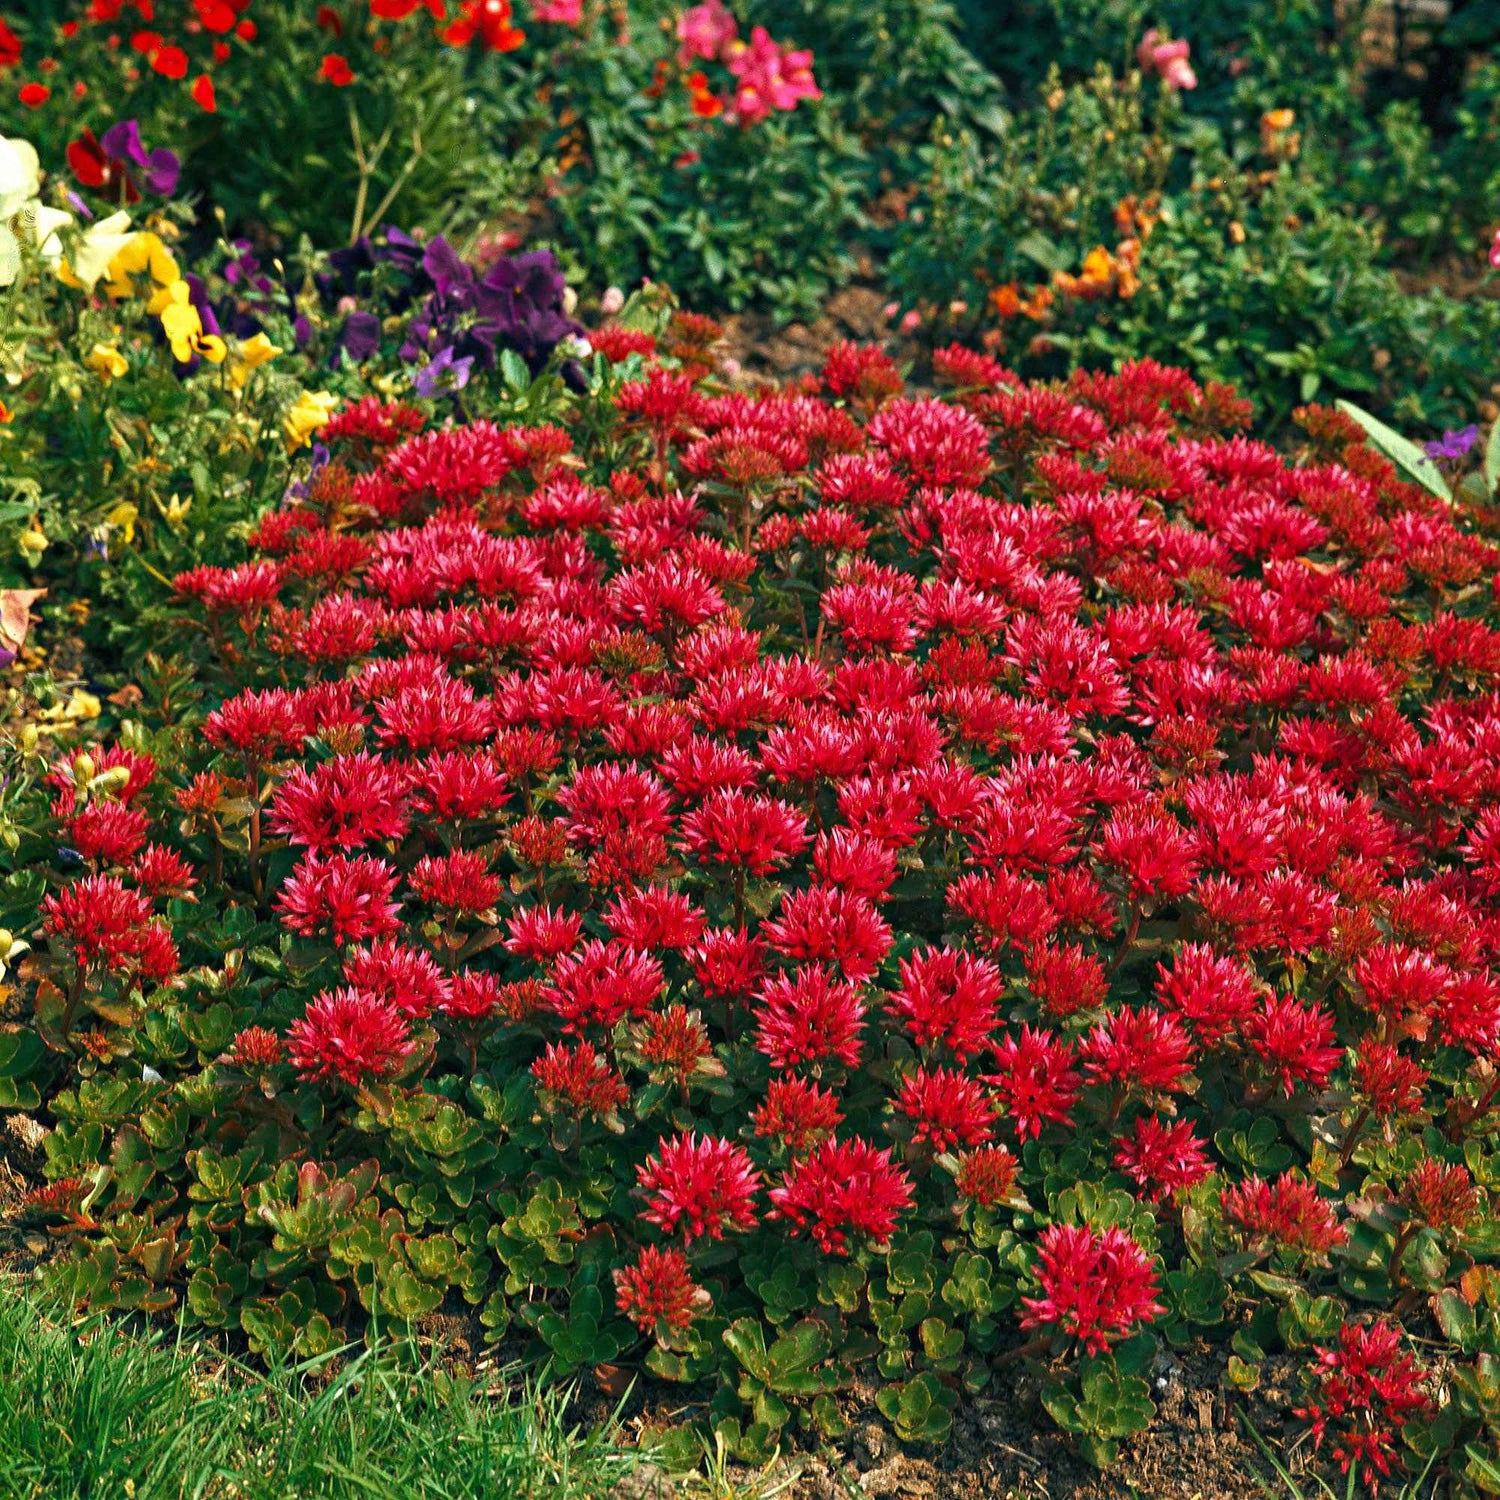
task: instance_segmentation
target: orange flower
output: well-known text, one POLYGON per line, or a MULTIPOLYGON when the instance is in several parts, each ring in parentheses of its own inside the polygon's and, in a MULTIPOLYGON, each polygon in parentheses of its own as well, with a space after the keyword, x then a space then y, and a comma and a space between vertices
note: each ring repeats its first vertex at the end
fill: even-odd
POLYGON ((993 289, 989 295, 990 302, 996 314, 1002 318, 1011 318, 1022 312, 1022 304, 1018 282, 1009 282, 993 289))
POLYGON ((1035 321, 1043 320, 1050 311, 1053 301, 1053 294, 1050 288, 1039 285, 1033 289, 1032 295, 1022 306, 1021 311, 1023 315, 1035 321))
POLYGON ((724 111, 724 102, 711 89, 706 74, 698 70, 687 77, 686 83, 692 98, 692 107, 694 114, 702 118, 714 118, 724 111))

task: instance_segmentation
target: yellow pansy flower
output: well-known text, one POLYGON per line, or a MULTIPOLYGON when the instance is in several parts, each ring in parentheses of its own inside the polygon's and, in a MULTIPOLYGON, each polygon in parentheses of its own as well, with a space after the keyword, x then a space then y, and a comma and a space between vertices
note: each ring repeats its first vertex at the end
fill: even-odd
POLYGON ((129 368, 128 363, 113 342, 96 342, 84 360, 85 365, 107 382, 125 375, 129 368))
POLYGON ((255 370, 284 352, 272 343, 262 331, 249 339, 238 342, 233 352, 230 367, 230 380, 236 390, 241 389, 255 370))
POLYGON ((292 452, 310 443, 312 435, 328 423, 338 404, 338 398, 331 393, 303 391, 287 413, 282 426, 288 451, 292 452))
POLYGON ((147 279, 155 290, 148 304, 148 310, 154 313, 162 312, 171 288, 180 283, 180 272, 176 261, 157 234, 149 231, 142 231, 131 236, 109 262, 107 269, 106 294, 118 300, 134 293, 137 278, 147 279))
POLYGON ((227 356, 227 346, 221 337, 204 333, 198 309, 191 304, 189 284, 179 279, 167 288, 165 305, 160 309, 160 320, 175 359, 184 363, 197 354, 215 364, 221 363, 227 356))

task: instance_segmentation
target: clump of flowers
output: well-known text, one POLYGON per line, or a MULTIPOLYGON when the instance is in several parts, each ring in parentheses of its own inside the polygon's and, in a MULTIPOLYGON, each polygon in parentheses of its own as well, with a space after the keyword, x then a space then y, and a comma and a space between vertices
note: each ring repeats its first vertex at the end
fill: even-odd
POLYGON ((721 64, 734 81, 729 103, 714 93, 702 70, 689 71, 687 81, 695 113, 706 118, 728 111, 741 126, 750 126, 777 111, 793 111, 800 102, 823 97, 812 76, 812 51, 791 49, 774 40, 763 26, 754 26, 748 43, 740 37, 737 22, 720 0, 705 0, 683 12, 677 20, 678 64, 689 69, 698 61, 721 64))
MULTIPOLYGON (((985 356, 949 349, 936 367, 955 395, 912 394, 887 351, 843 345, 796 387, 745 390, 715 378, 712 324, 664 314, 656 332, 603 351, 594 388, 529 394, 525 421, 479 414, 485 383, 446 371, 439 407, 309 392, 276 413, 298 479, 232 562, 186 568, 172 586, 195 683, 124 741, 47 761, 32 789, 42 894, 26 960, 62 1179, 100 1184, 54 1205, 104 1300, 185 1298, 193 1316, 308 1353, 357 1299, 405 1319, 457 1292, 573 1370, 627 1362, 719 1386, 714 1400, 745 1416, 766 1370, 821 1393, 870 1368, 1071 1353, 1097 1381, 1111 1351, 1164 1320, 1213 1330, 1221 1280, 1248 1309, 1291 1282, 1319 1310, 1341 1296, 1353 1215, 1391 1233, 1380 1256, 1396 1299, 1483 1214, 1500 1020, 1500 675, 1490 520, 1406 482, 1331 413, 1304 413, 1311 449, 1296 463, 1239 432, 1239 405, 1153 363, 1026 386, 985 356)), ((444 347, 481 368, 475 332, 547 343, 564 311, 551 263, 465 265, 448 246, 380 236, 329 267, 328 301, 390 272, 429 371, 444 347)), ((1411 1381, 1379 1333, 1342 1341, 1316 1407, 1340 1457, 1378 1472, 1411 1381)), ((149 299, 184 281, 165 242, 135 238, 97 295, 149 299)))
POLYGON ((1184 39, 1173 40, 1155 27, 1146 31, 1137 47, 1136 59, 1143 72, 1157 74, 1167 90, 1178 91, 1191 90, 1197 87, 1197 79, 1190 62, 1190 44, 1184 39))
POLYGON ((1396 1443, 1403 1426, 1433 1405, 1423 1388, 1427 1374, 1402 1347, 1403 1329, 1391 1320, 1379 1319, 1366 1323, 1345 1323, 1334 1346, 1317 1346, 1317 1384, 1309 1405, 1297 1413, 1310 1423, 1316 1448, 1328 1442, 1342 1473, 1357 1468, 1366 1484, 1373 1488, 1401 1463, 1396 1443))

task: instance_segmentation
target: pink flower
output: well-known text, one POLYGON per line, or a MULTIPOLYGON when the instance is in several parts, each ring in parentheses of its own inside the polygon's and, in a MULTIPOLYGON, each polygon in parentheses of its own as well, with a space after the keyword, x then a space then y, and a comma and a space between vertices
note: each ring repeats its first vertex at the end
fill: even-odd
POLYGON ((812 53, 808 51, 787 51, 762 27, 754 27, 750 43, 731 43, 727 63, 729 70, 739 81, 735 97, 735 110, 741 124, 747 125, 768 116, 772 110, 791 111, 803 99, 813 100, 823 97, 811 74, 812 53))
POLYGON ((1158 29, 1152 28, 1145 33, 1137 49, 1136 58, 1144 73, 1159 73, 1165 86, 1172 90, 1190 90, 1197 86, 1196 76, 1189 62, 1190 44, 1183 39, 1175 42, 1164 39, 1158 29))
POLYGON ((769 1191, 777 1215, 807 1229, 824 1254, 847 1255, 850 1232, 868 1235, 877 1245, 886 1243, 895 1229, 900 1215, 913 1204, 913 1191, 905 1172, 893 1162, 890 1152, 858 1138, 845 1142, 830 1137, 819 1144, 808 1158, 793 1163, 780 1186, 769 1191))
POLYGON ((308 1006, 303 1017, 292 1023, 288 1033, 288 1058, 307 1082, 337 1078, 353 1086, 393 1075, 415 1048, 407 1019, 376 995, 350 987, 321 992, 308 1006))
POLYGON ((1500 229, 1497 229, 1490 247, 1488 257, 1491 268, 1500 269, 1500 229))
POLYGON ((727 1140, 687 1133, 661 1143, 657 1154, 636 1170, 650 1207, 640 1217, 669 1233, 681 1232, 687 1241, 703 1237, 722 1239, 726 1230, 750 1230, 757 1223, 754 1201, 761 1181, 745 1150, 727 1140))
POLYGON ((574 27, 581 25, 583 14, 582 0, 532 0, 532 12, 536 21, 567 25, 574 27))
POLYGON ((616 286, 609 286, 602 295, 600 303, 600 312, 607 316, 612 316, 618 313, 623 309, 625 302, 625 295, 622 289, 616 286))
POLYGON ((737 25, 733 16, 719 0, 706 0, 688 10, 678 19, 677 32, 680 43, 678 62, 687 67, 696 59, 714 61, 719 59, 724 49, 737 38, 737 25))

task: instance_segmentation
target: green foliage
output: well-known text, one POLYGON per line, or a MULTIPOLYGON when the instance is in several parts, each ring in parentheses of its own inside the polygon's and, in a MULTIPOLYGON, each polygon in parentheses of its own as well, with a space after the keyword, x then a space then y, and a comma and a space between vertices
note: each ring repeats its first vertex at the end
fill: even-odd
POLYGON ((1118 1355, 1105 1355, 1083 1362, 1075 1385, 1055 1385, 1043 1394, 1043 1403, 1060 1428, 1078 1437, 1082 1454, 1097 1467, 1105 1468, 1117 1458, 1119 1441, 1145 1430, 1156 1412, 1147 1381, 1141 1374, 1132 1372, 1140 1362, 1138 1350, 1122 1348, 1118 1355))
POLYGON ((412 1496, 414 1500, 466 1500, 495 1493, 535 1500, 601 1500, 634 1464, 603 1431, 581 1432, 567 1420, 568 1391, 517 1381, 505 1400, 433 1365, 403 1367, 388 1350, 350 1351, 335 1370, 325 1361, 264 1372, 219 1357, 212 1368, 184 1347, 93 1323, 76 1328, 7 1284, 0 1296, 0 1491, 10 1500, 80 1500, 107 1493, 177 1500, 229 1491, 248 1500, 281 1500, 290 1495, 316 1495, 322 1500, 362 1500, 372 1494, 412 1496))

